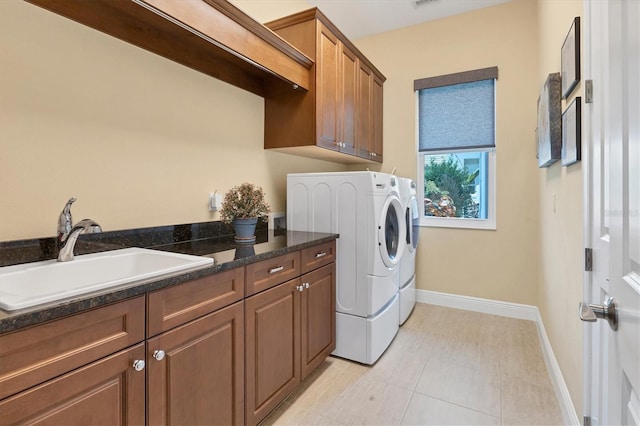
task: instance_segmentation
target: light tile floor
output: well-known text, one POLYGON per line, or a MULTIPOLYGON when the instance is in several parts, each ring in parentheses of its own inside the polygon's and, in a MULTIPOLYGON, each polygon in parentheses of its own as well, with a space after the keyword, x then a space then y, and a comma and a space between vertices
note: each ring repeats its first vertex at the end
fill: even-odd
POLYGON ((422 304, 417 304, 410 318, 401 328, 391 345, 374 366, 367 366, 331 356, 317 369, 269 416, 262 422, 263 426, 276 425, 562 425, 562 415, 543 358, 534 322, 422 304))

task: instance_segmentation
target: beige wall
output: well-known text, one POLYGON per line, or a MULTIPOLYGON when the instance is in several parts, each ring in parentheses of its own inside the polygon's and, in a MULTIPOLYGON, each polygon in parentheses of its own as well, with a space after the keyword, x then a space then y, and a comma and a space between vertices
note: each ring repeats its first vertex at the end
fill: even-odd
POLYGON ((397 166, 397 174, 416 178, 416 104, 413 83, 415 79, 498 65, 499 69, 497 88, 497 231, 422 228, 417 263, 417 287, 421 289, 528 304, 536 304, 539 259, 538 170, 536 166, 534 132, 536 125, 536 106, 538 78, 536 2, 529 0, 516 0, 502 5, 357 40, 356 44, 387 77, 384 90, 384 172, 397 166))
MULTIPOLYGON (((263 150, 263 99, 18 0, 2 0, 0 8, 0 241, 54 235, 58 213, 69 196, 79 197, 73 211, 76 218, 92 217, 107 230, 219 219, 205 208, 209 191, 226 189, 245 180, 262 184, 275 211, 285 210, 286 172, 340 170, 345 166, 263 150)), ((496 65, 500 68, 497 89, 497 231, 422 228, 417 264, 420 289, 537 305, 577 410, 581 414, 581 327, 574 309, 581 296, 582 176, 580 164, 565 168, 557 164, 547 169, 536 168, 534 136, 537 94, 547 73, 559 71, 559 50, 572 18, 582 13, 582 0, 515 0, 510 3, 354 41, 386 76, 384 111, 385 164, 380 169, 416 178, 414 79, 496 65)), ((262 22, 309 7, 303 0, 235 0, 235 4, 262 22)))
MULTIPOLYGON (((342 170, 345 166, 263 150, 263 99, 22 1, 1 0, 0 8, 0 241, 55 235, 58 213, 70 196, 78 197, 72 211, 76 219, 88 217, 97 221, 107 230, 213 220, 220 218, 207 210, 208 193, 216 189, 222 193, 234 185, 249 181, 263 185, 274 211, 285 212, 286 172, 342 170)), ((263 21, 308 8, 303 0, 269 2, 269 9, 261 1, 238 1, 240 7, 253 17, 263 21)))
MULTIPOLYGON (((582 324, 577 317, 577 303, 582 300, 583 256, 582 166, 580 162, 565 168, 558 162, 547 168, 539 170, 540 207, 539 212, 541 235, 541 273, 538 291, 538 303, 548 336, 568 387, 579 418, 582 412, 582 367, 582 324)), ((583 0, 538 0, 540 64, 537 86, 541 87, 549 73, 560 71, 560 48, 575 16, 581 16, 583 11, 583 0)), ((569 100, 584 93, 580 84, 572 94, 569 100)), ((568 104, 563 101, 563 110, 568 104)))

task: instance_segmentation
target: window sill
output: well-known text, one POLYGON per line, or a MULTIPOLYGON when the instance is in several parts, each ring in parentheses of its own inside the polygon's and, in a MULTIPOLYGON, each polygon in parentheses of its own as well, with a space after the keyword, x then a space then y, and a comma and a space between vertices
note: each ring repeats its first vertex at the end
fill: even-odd
POLYGON ((487 219, 465 219, 461 218, 457 219, 429 217, 430 218, 422 218, 420 222, 420 227, 430 227, 449 228, 468 229, 491 230, 496 230, 496 225, 495 220, 487 219))

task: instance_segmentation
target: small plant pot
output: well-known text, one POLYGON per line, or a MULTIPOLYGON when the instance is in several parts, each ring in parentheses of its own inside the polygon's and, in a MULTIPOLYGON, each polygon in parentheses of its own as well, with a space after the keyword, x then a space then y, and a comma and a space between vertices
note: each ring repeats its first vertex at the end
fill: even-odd
POLYGON ((255 233, 256 226, 258 219, 256 218, 250 218, 246 219, 235 219, 231 222, 234 228, 235 234, 234 238, 236 242, 241 243, 254 243, 256 238, 255 233))
POLYGON ((238 245, 238 247, 236 247, 235 252, 234 259, 240 259, 242 258, 254 256, 255 254, 254 244, 250 243, 243 243, 238 245))

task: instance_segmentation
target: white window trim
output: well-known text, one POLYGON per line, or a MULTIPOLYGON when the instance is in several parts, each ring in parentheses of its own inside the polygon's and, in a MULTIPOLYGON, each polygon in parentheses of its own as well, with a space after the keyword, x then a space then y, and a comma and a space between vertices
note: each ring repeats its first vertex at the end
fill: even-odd
POLYGON ((420 204, 420 227, 427 227, 454 228, 489 230, 496 230, 497 215, 496 208, 496 177, 497 173, 496 162, 496 153, 494 149, 488 151, 488 164, 489 172, 487 189, 488 193, 487 201, 488 205, 488 210, 487 219, 451 218, 424 216, 424 155, 433 154, 436 152, 419 152, 419 94, 417 90, 415 93, 415 152, 417 152, 416 178, 418 189, 418 200, 422 200, 420 204))
MULTIPOLYGON (((496 154, 494 149, 488 152, 488 167, 489 169, 487 187, 488 194, 487 199, 488 208, 487 219, 451 218, 424 216, 424 200, 420 209, 420 226, 425 227, 437 227, 454 228, 475 229, 496 230, 496 154)), ((417 175, 418 193, 420 196, 419 200, 423 200, 424 195, 424 155, 432 153, 418 153, 417 175)))

